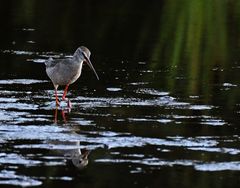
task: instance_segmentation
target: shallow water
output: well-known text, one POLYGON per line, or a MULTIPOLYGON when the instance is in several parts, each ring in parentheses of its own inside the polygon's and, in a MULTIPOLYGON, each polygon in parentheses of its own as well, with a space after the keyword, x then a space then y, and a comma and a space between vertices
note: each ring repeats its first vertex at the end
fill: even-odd
MULTIPOLYGON (((170 0, 158 1, 131 1, 127 2, 95 1, 23 1, 1 1, 0 16, 2 23, 0 34, 0 161, 0 187, 145 187, 199 187, 203 188, 214 187, 238 187, 240 180, 239 116, 240 112, 239 48, 238 35, 239 26, 238 1, 225 2, 185 1, 178 3, 170 0), (70 86, 67 98, 72 102, 72 109, 68 108, 66 102, 62 101, 60 106, 56 110, 53 87, 45 72, 44 61, 49 58, 70 58, 79 45, 86 45, 92 51, 91 60, 100 78, 98 82, 88 66, 83 66, 83 71, 79 80, 70 86), (196 6, 199 12, 188 15, 190 10, 195 10, 196 6)), ((59 98, 63 93, 63 88, 59 88, 59 98)))
MULTIPOLYGON (((167 90, 152 86, 153 81, 144 78, 153 70, 141 70, 141 64, 139 64, 139 70, 130 68, 120 61, 122 68, 113 70, 120 76, 112 84, 100 82, 97 88, 89 87, 89 83, 82 83, 80 88, 77 83, 71 86, 68 96, 74 106, 70 110, 64 101, 57 110, 55 106, 51 81, 44 79, 0 79, 0 86, 1 93, 0 102, 0 144, 1 149, 0 158, 1 167, 0 180, 0 185, 37 186, 46 186, 51 184, 52 186, 81 185, 85 184, 98 187, 113 186, 109 181, 118 182, 120 188, 123 184, 129 186, 149 185, 153 187, 157 187, 152 181, 172 184, 170 179, 163 179, 167 176, 178 176, 179 180, 186 174, 192 178, 188 183, 182 183, 183 187, 200 178, 206 179, 205 174, 209 174, 216 181, 223 182, 231 173, 231 178, 237 176, 240 166, 239 158, 240 152, 238 145, 240 140, 238 133, 238 127, 221 115, 222 107, 214 104, 201 102, 203 97, 199 95, 178 97, 167 90), (81 164, 82 156, 85 152, 89 152, 87 163, 81 164), (129 177, 122 182, 123 173, 129 177), (124 78, 124 74, 128 69, 128 76, 124 78), (141 74, 141 78, 135 78, 141 74)), ((225 83, 219 86, 221 91, 230 90, 240 86, 229 83, 225 83)), ((37 58, 32 60, 30 66, 45 66, 42 64, 34 64, 41 61, 37 58)), ((164 70, 157 70, 155 74, 159 74, 164 70)), ((91 80, 92 84, 98 84, 95 80, 91 80)), ((15 56, 20 56, 24 53, 17 54, 15 56)), ((61 89, 58 95, 62 95, 61 89)), ((30 55, 31 53, 23 52, 30 55)))

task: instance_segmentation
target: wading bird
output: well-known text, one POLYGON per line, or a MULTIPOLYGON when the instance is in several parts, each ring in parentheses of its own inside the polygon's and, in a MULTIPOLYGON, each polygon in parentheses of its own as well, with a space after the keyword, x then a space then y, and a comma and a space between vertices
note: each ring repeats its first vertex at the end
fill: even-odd
MULTIPOLYGON (((89 58, 90 58, 91 53, 87 47, 81 46, 75 52, 72 58, 62 59, 55 59, 55 60, 51 58, 46 61, 45 62, 46 68, 46 72, 48 76, 51 80, 54 86, 55 91, 56 105, 56 107, 60 105, 57 92, 58 86, 62 85, 65 86, 64 93, 63 92, 62 100, 66 100, 66 96, 68 89, 69 85, 73 83, 80 77, 83 63, 86 62, 88 65, 92 70, 96 76, 99 81, 99 78, 89 58)), ((72 108, 71 107, 71 104, 69 99, 68 101, 68 107, 72 108)))

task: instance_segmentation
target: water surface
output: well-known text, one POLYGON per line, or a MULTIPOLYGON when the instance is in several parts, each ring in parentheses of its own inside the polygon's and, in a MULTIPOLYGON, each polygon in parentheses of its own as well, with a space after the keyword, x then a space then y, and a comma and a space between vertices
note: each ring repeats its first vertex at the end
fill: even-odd
MULTIPOLYGON (((227 34, 234 26, 234 21, 238 16, 232 8, 231 20, 226 26, 219 21, 219 36, 210 26, 207 34, 195 32, 201 22, 212 24, 210 17, 225 11, 234 6, 222 2, 213 4, 217 11, 212 14, 199 14, 213 10, 206 4, 196 4, 185 1, 177 6, 170 0, 157 3, 150 0, 146 6, 145 1, 124 3, 117 6, 107 1, 99 3, 94 1, 68 1, 47 3, 20 1, 14 7, 10 1, 1 4, 1 17, 4 21, 0 36, 1 40, 0 51, 0 187, 162 187, 236 187, 239 183, 240 157, 239 115, 240 111, 239 90, 240 84, 239 77, 240 65, 237 44, 232 41, 238 34, 227 34), (45 72, 44 61, 49 58, 70 58, 76 47, 85 44, 92 52, 91 59, 101 80, 97 81, 89 68, 84 66, 81 78, 71 86, 67 96, 71 101, 73 106, 70 110, 65 102, 61 102, 61 106, 56 109, 53 87, 45 72), (189 18, 187 13, 195 6, 200 6, 199 13, 189 18), (84 8, 79 22, 78 12, 74 7, 80 6, 84 8), (48 16, 52 7, 57 11, 52 17, 48 16), (190 33, 196 33, 196 40, 192 40, 190 33), (208 44, 209 37, 217 43, 208 44), (21 6, 27 11, 22 15, 21 6), (11 12, 4 15, 4 8, 11 12), (177 31, 172 37, 170 31, 177 31), (207 48, 197 48, 198 44, 207 48), (175 22, 174 16, 178 17, 175 22), (180 50, 184 47, 185 51, 180 50)), ((63 88, 59 88, 59 97, 63 94, 63 88)), ((220 14, 226 20, 230 17, 220 14)))

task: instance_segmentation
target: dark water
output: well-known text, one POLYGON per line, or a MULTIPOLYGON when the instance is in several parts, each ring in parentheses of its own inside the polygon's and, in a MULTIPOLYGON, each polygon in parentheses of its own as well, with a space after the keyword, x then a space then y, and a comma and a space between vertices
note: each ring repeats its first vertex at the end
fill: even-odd
MULTIPOLYGON (((145 187, 236 187, 240 182, 240 140, 239 131, 240 97, 239 26, 238 20, 240 3, 236 1, 213 1, 209 3, 197 1, 181 1, 181 4, 174 1, 95 1, 4 1, 0 3, 1 26, 0 35, 0 159, 0 187, 7 187, 145 187), (71 86, 67 96, 71 101, 73 106, 70 111, 64 102, 56 110, 53 87, 46 75, 43 62, 50 57, 57 58, 70 57, 77 47, 84 44, 92 51, 91 59, 100 77, 100 81, 96 80, 93 73, 85 65, 81 78, 71 86)), ((59 96, 64 93, 60 89, 59 96)))

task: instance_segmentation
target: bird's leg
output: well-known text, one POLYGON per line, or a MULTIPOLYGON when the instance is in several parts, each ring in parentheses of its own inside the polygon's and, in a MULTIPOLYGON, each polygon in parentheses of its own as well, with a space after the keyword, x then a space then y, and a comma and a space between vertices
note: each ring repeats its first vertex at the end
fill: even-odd
POLYGON ((56 106, 59 106, 60 105, 57 93, 57 89, 55 87, 55 94, 56 102, 56 106))
MULTIPOLYGON (((64 92, 62 98, 65 102, 66 99, 66 96, 69 85, 70 84, 67 84, 64 90, 64 92)), ((68 98, 67 104, 69 108, 72 108, 72 105, 69 99, 68 98)))
POLYGON ((57 107, 55 110, 54 117, 54 122, 56 125, 57 121, 58 111, 57 107))
POLYGON ((66 100, 66 96, 69 85, 70 84, 67 84, 64 90, 63 97, 62 95, 62 100, 66 101, 64 100, 66 100))
POLYGON ((64 110, 61 111, 61 112, 64 123, 66 123, 67 122, 64 110))

